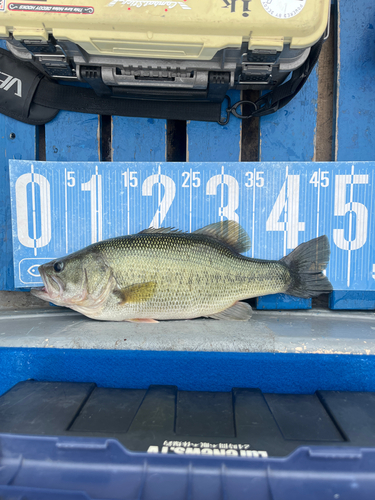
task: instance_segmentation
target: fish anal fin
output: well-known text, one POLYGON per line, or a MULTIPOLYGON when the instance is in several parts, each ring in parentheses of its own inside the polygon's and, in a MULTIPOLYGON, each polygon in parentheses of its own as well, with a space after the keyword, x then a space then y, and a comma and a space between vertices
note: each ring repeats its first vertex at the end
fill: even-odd
POLYGON ((238 321, 246 321, 250 319, 252 315, 252 309, 250 305, 244 302, 236 302, 235 304, 228 308, 218 313, 208 316, 209 317, 215 319, 221 320, 238 321))
POLYGON ((151 318, 133 318, 135 319, 130 319, 124 320, 124 321, 140 323, 158 323, 160 322, 156 320, 151 318))
POLYGON ((120 299, 119 305, 124 305, 130 303, 138 303, 147 301, 151 299, 154 295, 156 287, 156 282, 150 281, 151 282, 142 283, 131 285, 125 288, 113 290, 113 294, 120 299))
POLYGON ((251 241, 246 231, 236 221, 230 220, 226 220, 215 223, 209 225, 195 231, 193 234, 199 234, 213 238, 227 245, 239 253, 243 253, 249 250, 251 246, 251 241))

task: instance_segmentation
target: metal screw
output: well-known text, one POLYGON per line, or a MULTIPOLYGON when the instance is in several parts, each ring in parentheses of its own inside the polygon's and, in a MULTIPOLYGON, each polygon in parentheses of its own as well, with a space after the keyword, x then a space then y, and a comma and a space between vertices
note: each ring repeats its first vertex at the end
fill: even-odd
POLYGON ((12 139, 12 140, 16 138, 16 134, 12 132, 11 134, 10 132, 10 139, 12 139))

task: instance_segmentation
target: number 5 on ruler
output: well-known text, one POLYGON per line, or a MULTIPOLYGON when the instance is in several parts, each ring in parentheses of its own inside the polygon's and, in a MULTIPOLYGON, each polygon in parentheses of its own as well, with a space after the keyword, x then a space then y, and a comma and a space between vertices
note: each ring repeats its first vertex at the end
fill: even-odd
POLYGON ((334 216, 344 216, 349 212, 349 238, 351 238, 353 219, 353 212, 356 216, 355 238, 352 240, 345 239, 344 230, 339 228, 333 229, 333 240, 338 247, 343 250, 356 250, 362 247, 365 243, 367 239, 368 213, 366 206, 361 203, 353 201, 353 186, 356 184, 368 184, 368 175, 350 175, 336 175, 335 180, 334 216), (350 187, 349 203, 346 202, 346 189, 348 184, 350 187))
POLYGON ((333 238, 334 242, 338 248, 348 251, 348 261, 347 286, 350 287, 351 263, 351 251, 360 249, 366 243, 368 226, 368 210, 362 203, 353 201, 353 189, 355 184, 368 184, 369 178, 368 174, 360 175, 354 175, 354 165, 350 174, 346 175, 335 175, 335 182, 334 216, 344 216, 349 213, 349 226, 348 230, 349 240, 345 239, 344 228, 335 228, 333 231, 333 238), (355 214, 355 238, 351 241, 353 220, 353 214, 355 214), (347 202, 347 186, 349 186, 349 202, 347 202))

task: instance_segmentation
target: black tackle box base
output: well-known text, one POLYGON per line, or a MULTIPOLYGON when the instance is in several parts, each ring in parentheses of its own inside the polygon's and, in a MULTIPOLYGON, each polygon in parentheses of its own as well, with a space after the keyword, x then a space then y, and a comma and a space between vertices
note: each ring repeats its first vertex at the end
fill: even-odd
POLYGON ((301 446, 364 447, 375 447, 375 393, 361 392, 318 391, 314 394, 266 394, 257 389, 235 388, 230 392, 197 392, 181 391, 173 386, 151 386, 147 389, 118 389, 97 387, 94 383, 41 382, 30 380, 17 384, 0 398, 0 433, 43 436, 102 437, 116 439, 130 451, 166 454, 178 454, 256 457, 281 457, 289 455, 301 446))

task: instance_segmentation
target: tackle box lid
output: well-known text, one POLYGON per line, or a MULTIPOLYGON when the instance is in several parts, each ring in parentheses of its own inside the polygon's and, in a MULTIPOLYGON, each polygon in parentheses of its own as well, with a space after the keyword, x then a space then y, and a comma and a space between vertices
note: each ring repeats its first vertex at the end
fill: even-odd
POLYGON ((253 1, 221 0, 187 0, 175 2, 166 1, 100 0, 53 0, 46 2, 23 0, 3 2, 0 24, 0 36, 8 37, 11 33, 16 40, 47 40, 51 34, 58 41, 70 41, 76 43, 90 54, 133 57, 211 60, 218 50, 229 48, 240 48, 245 41, 250 49, 262 49, 281 51, 287 42, 293 48, 308 48, 318 41, 326 29, 330 4, 330 0, 259 0, 253 1))
POLYGON ((18 384, 0 398, 0 498, 29 500, 49 498, 74 499, 191 499, 256 498, 262 500, 289 500, 292 490, 294 498, 344 499, 351 492, 355 492, 357 500, 374 491, 375 441, 375 393, 322 391, 307 395, 265 394, 256 389, 234 389, 230 392, 198 392, 180 391, 174 386, 151 386, 147 389, 120 389, 100 388, 90 383, 43 382, 27 381, 18 384))

